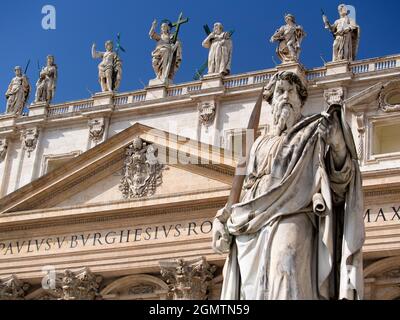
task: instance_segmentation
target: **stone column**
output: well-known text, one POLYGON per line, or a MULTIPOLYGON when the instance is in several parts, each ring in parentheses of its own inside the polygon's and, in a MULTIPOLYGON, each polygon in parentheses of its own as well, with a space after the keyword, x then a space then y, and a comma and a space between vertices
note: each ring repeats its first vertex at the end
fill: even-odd
POLYGON ((201 257, 196 259, 186 261, 182 259, 178 259, 173 261, 160 261, 161 273, 162 276, 170 288, 170 297, 174 300, 206 300, 208 297, 209 287, 217 267, 209 265, 204 257, 201 257))

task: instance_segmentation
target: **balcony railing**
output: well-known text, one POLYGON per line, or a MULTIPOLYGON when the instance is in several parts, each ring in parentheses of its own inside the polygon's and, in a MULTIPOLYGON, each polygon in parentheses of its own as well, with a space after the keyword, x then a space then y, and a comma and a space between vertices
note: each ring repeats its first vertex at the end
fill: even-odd
MULTIPOLYGON (((228 76, 223 79, 224 87, 228 90, 232 90, 236 91, 240 89, 268 82, 277 71, 275 68, 260 71, 241 74, 228 76)), ((349 70, 356 75, 360 75, 368 73, 391 69, 400 67, 400 55, 390 56, 361 60, 350 63, 349 70)), ((49 106, 48 113, 48 117, 54 117, 71 113, 76 113, 89 110, 94 108, 94 99, 87 99, 81 101, 49 106)), ((125 106, 129 107, 132 104, 139 104, 147 101, 148 98, 147 89, 127 93, 117 94, 114 98, 114 104, 116 107, 125 106)), ((171 86, 166 90, 166 97, 176 97, 193 94, 202 90, 202 80, 171 86)), ((309 81, 318 79, 322 79, 327 76, 327 66, 306 70, 306 76, 309 81)))

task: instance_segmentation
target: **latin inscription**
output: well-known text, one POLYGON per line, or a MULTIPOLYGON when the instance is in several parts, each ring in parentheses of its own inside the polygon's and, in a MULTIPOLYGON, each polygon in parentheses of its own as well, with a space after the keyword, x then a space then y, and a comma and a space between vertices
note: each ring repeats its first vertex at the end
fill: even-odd
POLYGON ((119 244, 138 243, 149 241, 158 241, 183 237, 190 237, 211 234, 212 228, 212 222, 207 220, 202 222, 194 222, 136 228, 87 233, 67 235, 65 236, 53 236, 26 240, 6 241, 0 242, 0 256, 9 256, 21 254, 48 253, 63 250, 74 250, 97 247, 115 246, 119 244))
POLYGON ((391 222, 400 221, 400 206, 389 206, 391 207, 380 208, 370 209, 372 208, 367 209, 364 214, 364 220, 366 224, 373 223, 391 222))

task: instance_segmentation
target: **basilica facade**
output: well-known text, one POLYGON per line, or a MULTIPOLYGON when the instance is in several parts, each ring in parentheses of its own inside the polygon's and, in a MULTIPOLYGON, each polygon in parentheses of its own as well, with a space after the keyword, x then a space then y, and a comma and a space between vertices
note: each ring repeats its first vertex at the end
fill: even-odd
MULTIPOLYGON (((0 299, 19 300, 95 300, 179 299, 219 300, 223 281, 222 270, 227 256, 216 254, 212 249, 212 232, 214 216, 227 202, 238 162, 252 137, 246 129, 256 100, 265 85, 277 72, 290 71, 299 75, 308 89, 308 99, 302 112, 306 115, 324 112, 333 104, 342 105, 355 141, 363 182, 366 240, 363 248, 365 300, 400 299, 400 141, 396 134, 400 121, 400 54, 360 60, 336 52, 336 58, 320 67, 308 70, 299 62, 299 45, 291 48, 281 42, 278 52, 284 63, 274 68, 239 74, 230 74, 230 60, 232 52, 220 47, 231 36, 217 23, 214 47, 210 35, 206 40, 213 66, 218 60, 220 73, 211 73, 191 82, 172 84, 171 66, 161 64, 167 51, 161 39, 171 39, 168 26, 163 26, 161 35, 156 34, 154 22, 150 36, 159 42, 153 54, 153 64, 157 77, 143 90, 120 93, 106 89, 119 85, 121 66, 109 43, 105 53, 93 51, 93 58, 112 57, 109 67, 103 63, 98 68, 103 91, 87 99, 59 104, 51 104, 52 93, 36 99, 29 107, 29 114, 11 112, 0 116, 0 299), (113 75, 106 71, 114 67, 120 72, 113 75)), ((258 134, 268 133, 272 126, 269 102, 263 101, 258 134)), ((301 30, 292 34, 298 42, 306 35, 289 15, 284 30, 301 30)), ((56 75, 53 56, 42 79, 56 75)), ((40 89, 54 86, 42 80, 40 89)), ((330 30, 339 27, 326 22, 330 30)))

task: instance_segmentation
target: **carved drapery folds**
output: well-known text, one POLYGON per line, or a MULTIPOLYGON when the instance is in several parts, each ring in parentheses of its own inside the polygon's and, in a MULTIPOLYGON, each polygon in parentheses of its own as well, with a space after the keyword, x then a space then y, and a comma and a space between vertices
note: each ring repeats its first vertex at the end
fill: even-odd
POLYGON ((198 105, 199 119, 200 123, 204 126, 207 127, 211 126, 214 121, 216 114, 216 106, 214 102, 200 102, 198 105))
POLYGON ((101 276, 93 274, 88 267, 80 271, 74 272, 67 270, 61 274, 57 274, 54 282, 54 286, 51 288, 51 280, 49 281, 50 287, 47 291, 50 293, 49 297, 57 297, 58 300, 93 300, 100 299, 99 289, 103 279, 101 276))
POLYGON ((170 297, 174 300, 206 300, 208 296, 208 291, 210 283, 214 276, 214 272, 216 271, 216 266, 209 265, 204 257, 189 261, 185 261, 182 259, 178 259, 174 261, 161 261, 160 264, 162 276, 169 286, 170 290, 170 297))
POLYGON ((8 142, 7 139, 0 139, 0 162, 2 162, 4 160, 7 153, 8 146, 8 142))
POLYGON ((343 88, 341 87, 337 87, 339 88, 334 88, 326 90, 324 93, 325 102, 326 102, 328 106, 335 104, 343 105, 344 101, 345 92, 343 88))
POLYGON ((162 172, 165 167, 163 164, 159 163, 158 157, 158 151, 155 145, 146 143, 141 138, 136 137, 131 145, 126 150, 126 154, 122 177, 119 188, 125 199, 131 199, 154 195, 158 186, 162 183, 162 172))
POLYGON ((93 142, 97 143, 103 139, 105 128, 105 122, 104 118, 98 118, 100 119, 95 119, 89 120, 88 124, 89 128, 89 137, 93 142))
POLYGON ((39 129, 37 128, 29 128, 31 129, 26 129, 22 134, 22 142, 23 148, 27 151, 28 155, 28 157, 30 157, 32 152, 36 149, 37 144, 39 135, 39 129))
POLYGON ((400 80, 393 80, 384 85, 380 93, 379 98, 379 106, 382 111, 387 112, 393 112, 400 111, 400 80))
POLYGON ((30 286, 29 284, 19 280, 16 276, 13 275, 8 278, 1 280, 0 281, 0 300, 23 300, 27 291, 29 290, 30 286))

